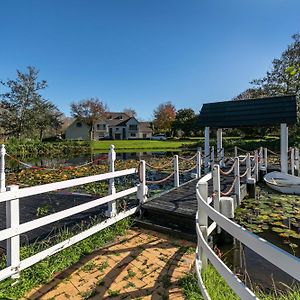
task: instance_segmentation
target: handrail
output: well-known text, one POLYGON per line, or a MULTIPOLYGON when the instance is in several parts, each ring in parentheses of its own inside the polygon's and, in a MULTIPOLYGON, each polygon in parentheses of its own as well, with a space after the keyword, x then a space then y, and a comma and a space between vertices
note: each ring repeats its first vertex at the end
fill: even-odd
POLYGON ((212 173, 209 173, 198 181, 196 188, 196 195, 198 203, 198 212, 196 216, 196 228, 198 240, 196 259, 198 282, 205 299, 210 299, 201 277, 201 269, 206 255, 217 270, 224 278, 231 288, 243 299, 258 299, 252 291, 243 284, 214 253, 206 241, 208 233, 207 226, 207 218, 209 218, 231 235, 252 250, 291 276, 299 281, 300 279, 300 259, 290 254, 261 238, 232 221, 208 204, 208 188, 207 181, 212 179, 212 173))

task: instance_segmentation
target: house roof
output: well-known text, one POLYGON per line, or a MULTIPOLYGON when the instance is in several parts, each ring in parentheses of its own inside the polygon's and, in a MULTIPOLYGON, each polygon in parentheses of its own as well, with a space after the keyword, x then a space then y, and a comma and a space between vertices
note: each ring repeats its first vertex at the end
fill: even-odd
POLYGON ((121 112, 107 112, 105 115, 105 121, 108 125, 113 126, 125 126, 127 121, 132 118, 125 113, 121 112))
POLYGON ((140 122, 139 124, 139 128, 141 132, 146 133, 152 133, 153 130, 152 129, 151 122, 140 122))
POLYGON ((276 97, 262 98, 257 99, 241 100, 237 100, 220 102, 204 104, 201 110, 198 124, 203 127, 224 128, 249 127, 269 126, 282 123, 293 124, 297 123, 297 105, 295 96, 280 96, 276 97))

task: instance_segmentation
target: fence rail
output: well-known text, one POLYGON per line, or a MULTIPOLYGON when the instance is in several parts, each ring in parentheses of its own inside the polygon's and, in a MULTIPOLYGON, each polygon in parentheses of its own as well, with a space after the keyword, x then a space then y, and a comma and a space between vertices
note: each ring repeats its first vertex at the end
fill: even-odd
MULTIPOLYGON (((260 149, 259 153, 256 149, 252 160, 249 152, 241 161, 246 163, 246 171, 240 176, 239 167, 240 163, 239 156, 234 157, 233 167, 227 172, 221 171, 219 165, 214 165, 213 170, 199 180, 196 187, 196 194, 198 205, 198 210, 196 216, 197 250, 196 248, 196 271, 198 279, 198 283, 204 299, 209 300, 211 299, 202 279, 201 270, 206 267, 209 260, 229 285, 241 299, 258 299, 254 293, 247 287, 242 282, 223 262, 214 252, 210 247, 208 243, 208 236, 217 228, 219 233, 221 228, 252 250, 300 282, 300 259, 288 253, 245 229, 231 220, 234 208, 239 204, 240 182, 240 177, 247 176, 247 179, 252 178, 258 179, 258 169, 267 168, 267 150, 260 149), (236 202, 230 197, 220 197, 228 193, 220 192, 220 175, 227 176, 234 171, 233 183, 230 189, 235 188, 236 202), (213 180, 213 194, 208 196, 208 181, 213 180), (208 218, 213 222, 208 227, 208 218)), ((299 155, 297 151, 291 151, 293 156, 295 152, 299 155)), ((237 149, 235 151, 237 155, 237 149)))

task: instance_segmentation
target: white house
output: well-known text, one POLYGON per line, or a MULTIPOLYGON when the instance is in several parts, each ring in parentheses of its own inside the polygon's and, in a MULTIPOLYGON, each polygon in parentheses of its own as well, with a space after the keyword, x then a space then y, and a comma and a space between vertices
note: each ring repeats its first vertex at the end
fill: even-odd
MULTIPOLYGON (((118 140, 123 139, 146 139, 152 137, 152 130, 150 122, 139 122, 136 118, 129 116, 125 113, 111 112, 107 112, 104 118, 95 123, 93 130, 93 136, 95 140, 108 139, 114 139, 118 140)), ((90 126, 79 120, 74 120, 72 124, 66 129, 66 139, 87 140, 91 139, 91 130, 90 126)))

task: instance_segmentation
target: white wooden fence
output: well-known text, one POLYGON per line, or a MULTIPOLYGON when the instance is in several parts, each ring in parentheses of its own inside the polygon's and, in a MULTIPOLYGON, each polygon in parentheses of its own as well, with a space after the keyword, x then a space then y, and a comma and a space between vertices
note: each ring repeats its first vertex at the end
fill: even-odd
MULTIPOLYGON (((207 241, 209 236, 215 228, 222 228, 236 239, 273 264, 294 278, 300 281, 300 260, 247 230, 234 222, 221 213, 223 209, 228 215, 228 207, 233 207, 233 198, 223 197, 220 188, 220 166, 216 164, 211 172, 208 173, 198 181, 196 188, 196 195, 198 203, 198 209, 196 217, 197 246, 196 255, 196 271, 200 288, 204 299, 209 300, 211 299, 203 282, 201 274, 201 270, 206 267, 209 260, 215 268, 241 299, 258 299, 252 291, 242 283, 242 281, 229 269, 210 247, 207 241), (213 194, 208 196, 208 181, 213 180, 213 194), (208 226, 208 219, 212 220, 212 224, 208 226)), ((240 186, 239 182, 241 176, 239 172, 240 161, 245 160, 247 169, 243 175, 249 178, 253 177, 257 179, 259 168, 267 166, 267 151, 256 151, 252 159, 249 153, 241 160, 237 155, 234 160, 234 171, 235 173, 234 180, 238 183, 233 185, 235 189, 235 195, 239 193, 240 186)))

